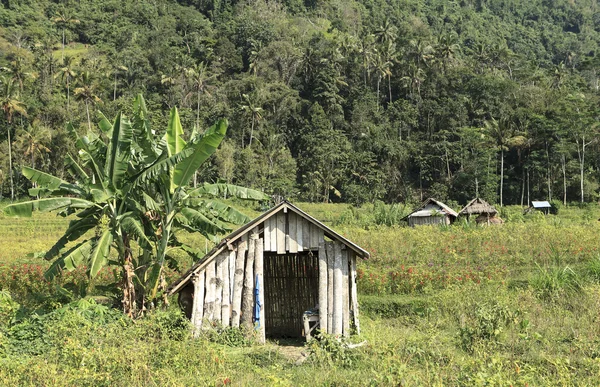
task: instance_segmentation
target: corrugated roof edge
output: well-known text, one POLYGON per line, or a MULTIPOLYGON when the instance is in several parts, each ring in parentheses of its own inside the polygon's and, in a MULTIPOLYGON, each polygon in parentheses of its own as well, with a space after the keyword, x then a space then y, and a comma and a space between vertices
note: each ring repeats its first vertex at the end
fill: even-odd
POLYGON ((232 243, 236 241, 258 224, 286 207, 323 229, 325 235, 332 239, 340 240, 364 259, 370 258, 370 253, 336 232, 318 220, 287 201, 284 201, 268 210, 253 220, 241 227, 224 238, 209 252, 199 261, 192 266, 188 271, 167 288, 167 294, 172 295, 178 291, 190 281, 193 273, 202 269, 213 259, 232 243))

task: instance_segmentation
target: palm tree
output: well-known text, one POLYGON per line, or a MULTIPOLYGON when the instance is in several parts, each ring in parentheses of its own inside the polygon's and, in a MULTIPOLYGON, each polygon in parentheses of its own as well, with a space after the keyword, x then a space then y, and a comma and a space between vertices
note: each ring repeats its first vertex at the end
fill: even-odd
POLYGON ((60 76, 63 81, 66 85, 67 89, 67 114, 70 110, 70 86, 71 80, 75 78, 77 74, 74 69, 74 57, 70 56, 66 56, 63 60, 63 66, 59 70, 55 77, 59 77, 60 76))
MULTIPOLYGON (((249 143, 250 148, 252 144, 253 134, 254 128, 256 123, 262 119, 262 113, 263 109, 255 104, 255 102, 248 94, 243 94, 243 98, 246 105, 242 105, 242 109, 251 119, 251 133, 249 143)), ((242 149, 244 146, 244 133, 242 139, 242 149)))
POLYGON ((444 71, 447 65, 454 57, 459 50, 458 37, 456 34, 449 34, 444 34, 438 38, 438 41, 436 47, 438 56, 441 60, 444 71))
POLYGON ((36 163, 36 156, 45 153, 49 153, 50 149, 45 144, 49 143, 51 139, 51 132, 49 128, 41 124, 41 122, 37 119, 31 124, 17 132, 17 143, 23 151, 24 155, 31 157, 31 167, 36 168, 35 161, 36 163))
POLYGON ((200 108, 201 94, 204 93, 210 95, 209 91, 210 87, 209 82, 214 79, 217 75, 208 75, 208 71, 207 66, 205 62, 200 62, 199 64, 185 70, 188 78, 192 83, 192 88, 196 91, 197 95, 197 107, 196 128, 200 129, 200 108))
POLYGON ((7 125, 8 142, 9 170, 11 193, 11 201, 14 200, 14 186, 13 182, 12 159, 11 129, 12 119, 15 114, 18 114, 22 116, 27 116, 26 108, 23 102, 20 101, 18 91, 14 86, 14 79, 11 78, 1 77, 0 82, 2 85, 2 93, 0 96, 0 107, 4 113, 8 126, 7 125))
POLYGON ((61 60, 64 60, 65 42, 65 31, 68 26, 74 24, 79 24, 80 22, 78 19, 72 18, 70 14, 64 9, 61 11, 57 12, 53 20, 58 26, 62 28, 62 49, 61 60))
POLYGON ((88 71, 80 73, 78 80, 77 80, 80 86, 74 89, 74 94, 77 100, 85 102, 87 115, 88 125, 89 130, 91 131, 91 121, 89 109, 89 104, 91 103, 95 104, 98 103, 102 103, 102 100, 97 96, 96 91, 97 87, 96 84, 88 71))
POLYGON ((374 32, 374 36, 376 37, 378 43, 386 44, 393 43, 396 39, 398 30, 397 27, 390 23, 389 19, 386 18, 384 24, 379 26, 374 32))
POLYGON ((420 98, 420 87, 426 76, 424 70, 411 62, 408 67, 406 75, 401 78, 404 83, 410 90, 413 98, 416 91, 418 97, 420 98))
POLYGON ((113 70, 114 78, 114 84, 113 97, 113 101, 117 100, 116 99, 117 89, 117 78, 119 71, 124 71, 124 72, 128 71, 128 68, 126 66, 120 65, 116 65, 113 70))
MULTIPOLYGON (((381 54, 376 54, 375 59, 374 65, 378 77, 377 80, 377 111, 379 111, 380 95, 380 84, 382 79, 386 77, 391 78, 391 68, 393 64, 389 61, 385 60, 384 56, 381 54)), ((390 99, 391 97, 391 85, 390 87, 390 99)))

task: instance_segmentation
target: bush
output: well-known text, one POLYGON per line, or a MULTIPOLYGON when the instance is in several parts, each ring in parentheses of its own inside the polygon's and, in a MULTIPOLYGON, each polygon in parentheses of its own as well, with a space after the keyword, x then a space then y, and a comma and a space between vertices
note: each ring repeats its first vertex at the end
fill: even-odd
POLYGON ((537 264, 538 270, 535 276, 531 279, 530 283, 538 297, 546 301, 557 301, 564 297, 569 298, 583 293, 583 287, 579 277, 569 266, 559 267, 555 265, 543 268, 537 264))

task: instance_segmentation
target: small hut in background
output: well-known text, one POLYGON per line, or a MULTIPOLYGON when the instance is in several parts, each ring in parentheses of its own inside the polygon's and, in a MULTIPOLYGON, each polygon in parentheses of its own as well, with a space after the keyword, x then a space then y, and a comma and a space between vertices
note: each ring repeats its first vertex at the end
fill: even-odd
POLYGON ((418 208, 413 212, 407 216, 409 226, 413 227, 419 225, 450 225, 455 221, 459 214, 443 203, 432 198, 429 198, 418 208))
POLYGON ((477 216, 475 220, 477 224, 489 225, 493 224, 494 225, 502 224, 503 220, 497 216, 498 212, 493 206, 484 200, 479 198, 475 198, 470 202, 459 212, 459 216, 464 216, 470 220, 473 216, 477 216))
POLYGON ((226 237, 209 253, 169 287, 168 294, 179 293, 179 303, 191 320, 196 332, 217 325, 228 327, 244 327, 257 329, 260 341, 264 342, 265 337, 309 337, 312 330, 316 328, 326 333, 348 336, 352 331, 359 333, 356 269, 356 258, 369 258, 369 253, 290 203, 284 201, 226 237))
POLYGON ((552 207, 550 203, 547 201, 532 201, 529 210, 530 211, 536 210, 541 212, 547 215, 549 214, 552 207))

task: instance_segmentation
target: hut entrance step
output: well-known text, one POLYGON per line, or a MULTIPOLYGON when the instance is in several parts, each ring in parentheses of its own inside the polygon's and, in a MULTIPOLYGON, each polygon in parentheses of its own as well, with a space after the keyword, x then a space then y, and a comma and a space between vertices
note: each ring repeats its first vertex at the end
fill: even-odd
POLYGON ((279 254, 265 252, 264 259, 264 286, 265 330, 266 336, 273 338, 301 338, 303 331, 303 313, 315 307, 318 302, 318 254, 314 252, 300 252, 296 254, 279 254))

